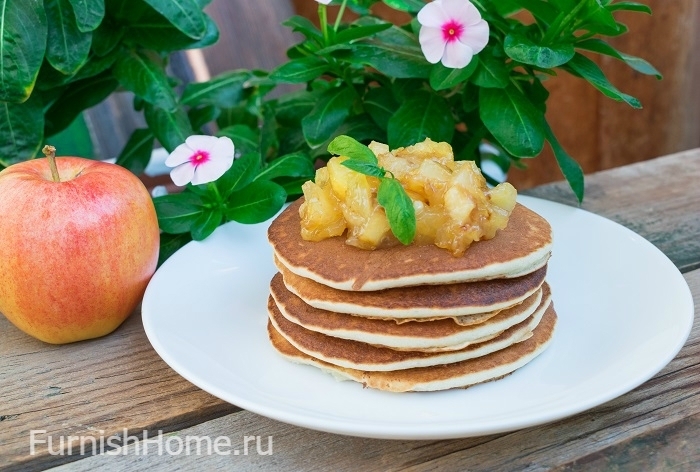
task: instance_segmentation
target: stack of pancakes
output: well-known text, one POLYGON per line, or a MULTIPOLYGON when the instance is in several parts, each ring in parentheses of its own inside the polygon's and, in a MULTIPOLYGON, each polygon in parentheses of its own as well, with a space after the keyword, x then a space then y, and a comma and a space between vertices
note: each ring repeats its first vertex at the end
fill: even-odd
POLYGON ((286 209, 270 226, 268 235, 279 271, 272 279, 270 288, 268 334, 274 348, 291 361, 316 366, 340 378, 354 380, 368 387, 397 392, 441 390, 464 387, 505 376, 532 360, 546 348, 553 336, 556 318, 545 276, 552 243, 551 227, 543 218, 518 203, 513 211, 507 227, 490 240, 473 243, 462 257, 454 257, 447 251, 432 245, 396 246, 369 251, 346 245, 341 236, 311 243, 300 237, 299 200, 286 209))

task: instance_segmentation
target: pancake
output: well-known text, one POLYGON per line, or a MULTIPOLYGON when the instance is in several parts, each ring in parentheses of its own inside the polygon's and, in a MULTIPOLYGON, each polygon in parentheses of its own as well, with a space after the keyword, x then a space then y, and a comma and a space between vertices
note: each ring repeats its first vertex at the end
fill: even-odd
POLYGON ((383 347, 379 347, 356 341, 332 337, 306 329, 289 321, 281 314, 271 296, 268 302, 269 320, 277 331, 296 348, 308 355, 334 365, 358 370, 373 371, 389 371, 420 367, 425 367, 451 363, 482 356, 505 348, 526 338, 537 325, 551 300, 541 304, 530 317, 507 329, 492 339, 476 344, 472 344, 460 350, 438 352, 401 351, 383 347))
POLYGON ((461 257, 454 257, 447 250, 431 245, 401 245, 370 251, 346 245, 343 237, 335 237, 316 242, 306 241, 301 238, 299 208, 303 199, 299 199, 288 207, 273 221, 268 230, 268 238, 279 261, 293 273, 339 290, 370 291, 397 287, 428 284, 434 285, 503 278, 513 278, 528 274, 545 265, 550 255, 552 243, 551 227, 545 219, 520 204, 516 204, 506 228, 498 232, 494 239, 473 243, 461 257))
POLYGON ((268 334, 273 347, 283 356, 293 362, 311 365, 331 374, 340 379, 360 382, 366 387, 395 392, 422 391, 433 391, 468 387, 472 385, 500 378, 527 364, 544 351, 551 341, 556 327, 557 317, 553 307, 550 303, 537 327, 528 339, 505 348, 480 357, 459 362, 431 367, 415 368, 385 372, 371 372, 337 366, 310 356, 297 349, 284 338, 274 327, 272 323, 268 323, 268 334))
POLYGON ((299 298, 287 290, 278 273, 272 280, 270 290, 278 310, 287 320, 308 330, 330 336, 398 350, 433 352, 458 350, 473 344, 492 339, 510 327, 528 318, 541 304, 548 304, 551 296, 549 288, 545 283, 542 291, 538 291, 523 302, 501 312, 492 318, 482 323, 469 326, 458 325, 450 318, 427 322, 410 322, 398 324, 390 320, 380 320, 321 310, 308 306, 299 298))
MULTIPOLYGON (((521 302, 540 289, 546 275, 546 265, 529 274, 516 278, 441 285, 428 285, 392 288, 380 291, 352 292, 337 290, 296 275, 279 262, 275 261, 283 277, 286 288, 310 305, 318 309, 382 319, 437 319, 477 314, 494 316, 496 312, 521 302)), ((478 322, 485 321, 488 317, 481 316, 478 322)), ((468 318, 459 324, 469 324, 468 318)))

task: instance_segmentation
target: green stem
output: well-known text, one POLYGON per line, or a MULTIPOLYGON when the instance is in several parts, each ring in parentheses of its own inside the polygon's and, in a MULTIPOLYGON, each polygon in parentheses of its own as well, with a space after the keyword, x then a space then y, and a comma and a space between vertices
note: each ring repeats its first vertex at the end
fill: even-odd
POLYGON ((50 145, 45 145, 42 150, 46 157, 47 157, 53 181, 57 183, 61 182, 59 173, 57 167, 55 156, 56 148, 50 145))
POLYGON ((343 0, 339 10, 335 21, 333 30, 337 33, 338 29, 345 10, 347 2, 347 0, 343 0))
POLYGON ((318 11, 320 24, 324 40, 324 45, 326 48, 329 44, 328 30, 327 13, 326 5, 322 4, 319 4, 318 11))
POLYGON ((562 31, 567 27, 568 27, 570 22, 575 19, 579 12, 585 5, 586 2, 581 1, 559 22, 555 26, 550 28, 547 32, 543 38, 542 43, 546 44, 559 36, 562 31))
POLYGON ((210 182, 207 184, 209 190, 215 197, 218 206, 222 206, 223 204, 223 199, 218 189, 218 188, 214 182, 210 182))

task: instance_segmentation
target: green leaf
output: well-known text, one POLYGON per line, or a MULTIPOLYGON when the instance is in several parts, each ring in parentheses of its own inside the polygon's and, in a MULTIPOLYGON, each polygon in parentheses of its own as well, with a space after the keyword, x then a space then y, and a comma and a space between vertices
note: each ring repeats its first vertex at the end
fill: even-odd
POLYGON ((610 11, 616 11, 621 10, 641 12, 646 13, 651 15, 652 11, 650 7, 646 5, 640 3, 628 1, 620 1, 622 2, 612 3, 605 7, 610 11))
POLYGON ((421 91, 416 93, 410 98, 402 103, 398 110, 388 123, 388 144, 391 149, 412 145, 427 138, 439 142, 443 141, 450 142, 454 132, 454 120, 449 105, 445 99, 436 94, 421 91))
POLYGON ((408 196, 401 184, 398 180, 391 178, 383 178, 380 183, 377 194, 378 203, 384 208, 392 232, 402 244, 407 245, 413 241, 416 231, 416 218, 412 200, 408 196))
POLYGON ((163 232, 173 234, 190 233, 193 224, 205 210, 201 198, 197 195, 188 191, 184 191, 180 193, 162 196, 153 198, 153 202, 156 210, 159 226, 163 232))
POLYGON ((216 208, 204 210, 194 221, 191 227, 191 235, 193 240, 198 241, 202 241, 212 234, 217 227, 222 223, 223 218, 223 214, 220 209, 216 208))
MULTIPOLYGON (((67 84, 96 76, 106 71, 111 68, 117 58, 117 54, 111 54, 102 57, 94 55, 88 58, 88 60, 74 75, 70 76, 61 75, 62 79, 53 82, 49 88, 67 84)), ((39 86, 44 84, 44 77, 42 77, 43 71, 48 69, 53 70, 50 66, 46 65, 45 69, 40 72, 40 79, 37 81, 39 86)))
POLYGON ((259 153, 252 152, 243 155, 233 161, 232 166, 216 181, 216 185, 223 198, 227 199, 232 192, 240 190, 252 182, 259 171, 261 158, 259 153))
POLYGON ((282 22, 281 24, 288 27, 292 29, 292 31, 301 33, 308 38, 314 38, 312 39, 322 40, 323 37, 321 32, 310 20, 306 18, 301 16, 295 15, 282 22))
POLYGON ((45 0, 45 7, 48 23, 46 54, 47 61, 57 70, 64 74, 70 75, 76 72, 87 60, 92 40, 92 32, 81 32, 78 27, 70 0, 45 0))
POLYGON ((557 7, 559 11, 565 12, 569 12, 575 8, 577 4, 577 0, 550 0, 550 4, 551 3, 557 7))
POLYGON ((259 152, 259 132, 257 129, 253 129, 245 125, 235 125, 220 130, 217 134, 217 136, 228 136, 234 143, 237 155, 247 154, 253 152, 259 152))
POLYGON ((377 165, 366 161, 351 159, 346 159, 341 164, 346 167, 356 172, 369 176, 377 177, 382 178, 386 175, 386 170, 385 170, 377 165))
POLYGON ((3 19, 0 31, 0 101, 18 103, 25 101, 31 94, 44 57, 47 34, 47 22, 43 2, 39 0, 0 0, 0 13, 3 19))
POLYGON ((221 109, 216 121, 218 128, 223 128, 237 124, 244 124, 251 127, 258 127, 258 117, 248 110, 242 105, 236 107, 221 109))
POLYGON ((662 77, 661 73, 649 63, 643 59, 622 53, 618 51, 606 42, 600 39, 594 38, 581 41, 575 44, 575 47, 586 50, 613 57, 623 61, 633 69, 645 75, 654 75, 657 79, 661 79, 662 77))
POLYGON ((580 0, 586 4, 580 14, 582 26, 593 30, 598 33, 606 35, 616 35, 620 33, 619 25, 616 21, 611 12, 602 5, 599 0, 580 0))
POLYGON ((299 59, 295 59, 285 63, 273 70, 270 75, 270 79, 281 82, 296 83, 304 83, 315 79, 325 73, 329 68, 329 64, 321 58, 316 56, 309 56, 299 59))
POLYGON ((343 122, 348 116, 356 96, 354 91, 348 87, 344 86, 334 88, 327 91, 322 94, 314 108, 307 116, 302 119, 302 128, 305 139, 311 148, 317 147, 324 143, 343 122))
POLYGON ((605 95, 617 101, 623 101, 634 108, 642 108, 641 103, 635 98, 627 94, 621 92, 613 85, 609 82, 600 68, 593 61, 578 53, 568 62, 564 68, 573 72, 586 80, 605 95))
POLYGON ((504 89, 492 89, 482 88, 479 93, 480 117, 485 126, 503 148, 512 155, 519 157, 534 157, 542 150, 544 143, 544 116, 518 89, 511 85, 504 89))
POLYGON ((467 80, 474 73, 478 66, 479 62, 477 56, 474 56, 468 65, 460 69, 447 68, 440 63, 433 65, 431 70, 429 79, 431 87, 435 90, 442 90, 451 88, 467 80))
POLYGON ((218 117, 220 113, 220 109, 213 105, 207 105, 202 107, 190 108, 187 112, 188 117, 193 129, 200 134, 207 134, 202 129, 205 124, 215 121, 218 117))
POLYGON ((302 90, 289 93, 282 96, 274 103, 275 117, 277 122, 284 126, 295 127, 299 127, 304 116, 311 112, 318 100, 322 92, 302 90))
POLYGON ((113 19, 108 16, 106 16, 98 27, 93 31, 92 46, 92 51, 99 56, 104 56, 113 51, 123 38, 126 28, 125 28, 113 21, 113 19))
POLYGON ((206 33, 207 28, 203 13, 196 0, 142 0, 149 5, 174 25, 180 31, 191 38, 196 39, 202 39, 206 33))
POLYGON ((335 35, 334 42, 339 43, 348 43, 375 35, 392 27, 392 23, 385 23, 383 24, 378 24, 362 26, 352 25, 346 29, 339 32, 335 35))
POLYGON ((181 107, 171 112, 162 108, 147 104, 144 111, 144 116, 147 124, 163 147, 169 152, 172 152, 176 147, 185 142, 188 137, 194 134, 188 117, 185 111, 181 107))
POLYGON ((503 60, 489 55, 481 55, 478 66, 470 79, 471 82, 480 87, 485 88, 505 88, 509 83, 509 72, 503 60))
POLYGON ((540 0, 515 0, 519 5, 526 9, 538 20, 545 25, 550 25, 555 22, 559 13, 555 7, 550 3, 540 0))
POLYGON ((135 174, 139 175, 143 173, 151 157, 155 137, 149 129, 136 129, 131 135, 125 146, 116 160, 116 164, 121 165, 135 174))
POLYGON ((575 53, 573 45, 569 43, 562 43, 544 46, 537 44, 525 36, 519 35, 515 33, 511 33, 506 36, 504 43, 504 49, 507 55, 514 60, 523 63, 536 66, 542 68, 551 68, 559 66, 566 63, 573 57, 575 53))
POLYGON ((388 76, 396 78, 426 78, 430 75, 431 64, 427 62, 418 44, 404 45, 374 42, 352 44, 352 49, 348 51, 339 51, 338 57, 343 60, 372 67, 388 76))
POLYGON ((545 122, 545 130, 547 139, 553 151, 560 169, 580 203, 584 200, 584 174, 580 165, 565 151, 556 138, 549 125, 545 122))
POLYGON ((78 29, 82 32, 89 32, 95 30, 100 24, 105 14, 105 5, 104 0, 70 0, 75 16, 78 29))
POLYGON ((331 141, 337 137, 343 135, 349 136, 359 141, 363 141, 376 140, 382 142, 386 142, 386 136, 375 124, 367 114, 354 115, 350 117, 337 128, 327 141, 315 149, 311 151, 311 157, 327 159, 327 154, 326 150, 331 141))
POLYGON ((203 15, 206 29, 204 34, 200 39, 195 39, 185 34, 156 12, 150 12, 129 26, 129 40, 145 49, 150 49, 162 52, 168 52, 186 49, 203 48, 213 44, 219 39, 219 31, 215 22, 207 15, 203 15))
POLYGON ((381 129, 386 130, 388 125, 389 120, 398 109, 399 104, 394 97, 391 90, 385 87, 373 87, 368 90, 364 97, 363 104, 365 110, 370 115, 372 119, 381 129))
POLYGON ((279 140, 277 134, 278 127, 273 106, 268 102, 263 105, 262 114, 262 123, 260 129, 259 149, 264 162, 267 161, 268 157, 276 155, 279 144, 279 140))
POLYGON ((132 92, 138 97, 155 106, 165 110, 172 111, 176 109, 176 101, 174 93, 165 73, 163 65, 156 62, 149 57, 132 51, 126 54, 121 55, 115 64, 114 74, 124 88, 132 92))
POLYGON ((345 156, 355 161, 376 165, 378 163, 377 158, 373 152, 365 145, 350 137, 342 134, 331 141, 327 148, 327 151, 332 154, 339 156, 345 156))
POLYGON ((244 83, 251 77, 250 71, 240 70, 225 73, 217 76, 205 82, 190 83, 186 86, 181 98, 181 103, 192 106, 207 105, 213 105, 222 108, 233 108, 242 100, 244 83))
POLYGON ((421 8, 425 6, 425 2, 418 0, 383 0, 384 3, 390 7, 397 10, 414 13, 418 12, 421 8))
POLYGON ((100 103, 116 90, 119 84, 109 72, 97 76, 71 83, 49 107, 45 114, 45 136, 51 136, 61 131, 71 124, 80 113, 87 109, 100 103))
POLYGON ((190 233, 185 233, 173 235, 172 234, 162 233, 160 237, 160 248, 158 262, 158 268, 171 256, 186 244, 192 240, 190 233))
POLYGON ((282 207, 286 200, 286 192, 281 186, 273 182, 265 180, 259 180, 253 182, 240 190, 232 193, 227 204, 226 219, 246 224, 252 224, 264 221, 274 216, 282 207))
POLYGON ((44 118, 42 101, 38 96, 33 95, 28 100, 21 104, 5 102, 0 102, 0 165, 7 167, 15 163, 27 160, 35 156, 43 145, 44 136, 43 132, 44 128, 43 123, 44 118))
POLYGON ((314 167, 310 158, 306 153, 300 152, 295 152, 277 158, 273 160, 267 165, 255 176, 254 180, 270 180, 281 177, 302 177, 309 178, 314 175, 314 167))

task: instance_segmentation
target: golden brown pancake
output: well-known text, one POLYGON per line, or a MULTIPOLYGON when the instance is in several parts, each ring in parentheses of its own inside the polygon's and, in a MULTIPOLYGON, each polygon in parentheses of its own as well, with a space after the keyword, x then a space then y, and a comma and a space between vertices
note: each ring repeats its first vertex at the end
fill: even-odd
POLYGON ((525 365, 546 349, 551 341, 556 327, 557 319, 553 306, 550 304, 530 338, 483 356, 458 362, 430 367, 424 367, 382 372, 357 370, 338 366, 310 356, 299 350, 285 339, 275 328, 271 322, 268 323, 268 334, 273 347, 282 355, 293 362, 315 366, 340 378, 359 382, 368 387, 395 392, 420 391, 432 391, 466 387, 502 377, 525 365))
MULTIPOLYGON (((313 307, 325 310, 382 319, 418 319, 425 318, 433 320, 448 317, 460 317, 466 315, 482 314, 481 321, 485 321, 484 314, 495 315, 497 311, 510 307, 521 302, 540 289, 546 275, 546 265, 529 274, 517 278, 492 280, 441 285, 426 285, 394 288, 378 291, 352 292, 334 289, 294 274, 283 265, 276 261, 284 280, 285 287, 313 307)), ((466 317, 461 324, 466 324, 470 321, 466 317)))
POLYGON ((551 295, 548 285, 544 284, 542 291, 538 291, 523 302, 501 312, 485 322, 468 326, 457 325, 451 318, 427 322, 409 322, 398 324, 390 320, 382 320, 337 313, 311 307, 299 298, 287 290, 278 274, 271 280, 271 294, 280 313, 289 321, 306 329, 330 336, 399 350, 433 352, 458 350, 473 344, 492 339, 505 330, 532 315, 539 306, 548 302, 551 295))
POLYGON ((483 342, 472 344, 462 349, 451 351, 433 352, 403 351, 371 345, 361 342, 333 337, 306 329, 289 321, 281 313, 271 296, 268 303, 269 318, 276 330, 296 348, 313 357, 338 366, 360 370, 375 371, 386 371, 429 366, 456 362, 471 358, 479 357, 507 347, 512 344, 523 340, 536 326, 551 300, 541 304, 530 317, 507 329, 492 339, 483 342))
POLYGON ((447 251, 432 245, 396 246, 370 251, 346 245, 343 237, 335 237, 316 242, 306 241, 301 238, 299 208, 303 199, 299 199, 282 212, 272 223, 268 230, 268 238, 279 261, 293 273, 327 286, 342 290, 367 291, 414 285, 452 283, 503 278, 521 277, 545 265, 549 257, 552 243, 551 227, 545 219, 520 204, 516 205, 510 217, 508 226, 492 239, 473 243, 461 257, 454 257, 447 251))

